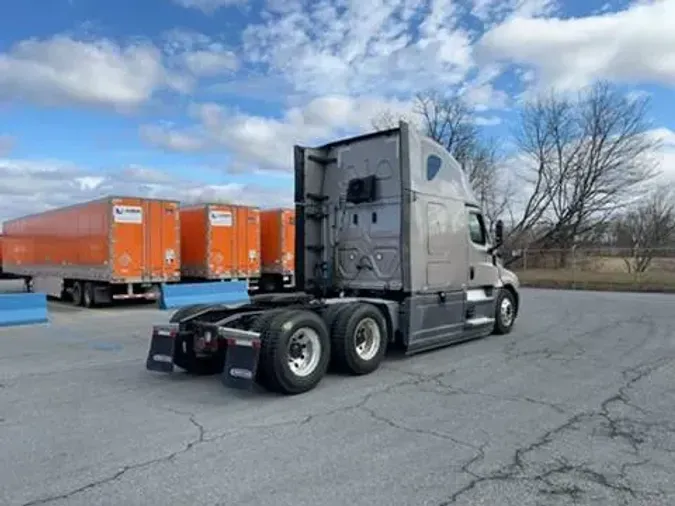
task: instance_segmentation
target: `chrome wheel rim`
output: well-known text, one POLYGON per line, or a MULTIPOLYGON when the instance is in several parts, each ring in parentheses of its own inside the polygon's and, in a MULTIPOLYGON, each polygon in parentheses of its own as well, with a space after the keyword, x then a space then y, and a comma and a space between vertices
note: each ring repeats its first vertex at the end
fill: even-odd
POLYGON ((355 330, 355 351, 359 358, 365 361, 371 360, 377 353, 381 345, 381 334, 379 326, 375 320, 371 318, 364 318, 357 326, 355 330))
POLYGON ((500 308, 500 315, 503 326, 509 327, 513 320, 513 304, 509 298, 505 298, 501 301, 500 308))
POLYGON ((305 377, 313 373, 319 363, 322 351, 321 344, 318 333, 314 330, 310 328, 305 327, 297 330, 292 334, 288 341, 287 352, 289 368, 293 374, 299 377, 305 377))

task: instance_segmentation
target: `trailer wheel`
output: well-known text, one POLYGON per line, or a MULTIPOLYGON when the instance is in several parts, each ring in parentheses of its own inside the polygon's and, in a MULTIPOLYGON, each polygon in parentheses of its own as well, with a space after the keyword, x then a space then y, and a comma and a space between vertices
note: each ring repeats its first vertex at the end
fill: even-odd
POLYGON ((75 306, 81 306, 83 302, 83 290, 82 285, 79 281, 75 281, 72 287, 71 293, 72 301, 75 306))
POLYGON ((499 290, 499 294, 496 301, 495 310, 495 323, 493 331, 494 334, 502 335, 510 333, 514 324, 516 315, 516 307, 514 297, 510 290, 503 288, 499 290))
POLYGON ((355 375, 362 375, 371 373, 379 367, 385 355, 388 341, 386 320, 379 309, 371 304, 356 303, 348 310, 340 311, 337 316, 333 325, 331 338, 333 353, 332 357, 336 366, 355 375))
POLYGON ((95 288, 93 284, 89 282, 85 282, 82 296, 83 300, 83 305, 87 308, 92 308, 96 305, 95 302, 95 296, 94 292, 95 288))
POLYGON ((260 366, 262 370, 261 381, 268 389, 290 395, 303 393, 316 387, 325 375, 330 359, 331 345, 328 330, 323 320, 314 312, 306 310, 282 311, 272 318, 262 336, 262 342, 260 366))

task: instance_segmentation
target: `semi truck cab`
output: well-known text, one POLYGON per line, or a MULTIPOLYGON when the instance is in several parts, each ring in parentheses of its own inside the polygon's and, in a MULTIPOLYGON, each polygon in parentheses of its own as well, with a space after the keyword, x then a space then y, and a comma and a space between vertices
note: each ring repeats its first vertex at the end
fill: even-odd
POLYGON ((462 168, 442 146, 402 122, 396 128, 344 139, 314 148, 294 146, 295 170, 296 236, 295 249, 296 294, 264 294, 236 306, 219 305, 182 307, 167 324, 154 327, 147 364, 149 370, 172 371, 174 364, 192 373, 219 374, 227 386, 249 389, 254 382, 287 394, 302 393, 318 385, 330 362, 352 374, 369 374, 378 368, 388 347, 397 346, 410 354, 463 341, 511 331, 520 308, 518 277, 502 266, 499 251, 503 237, 503 224, 498 221, 492 241, 480 205, 462 168))

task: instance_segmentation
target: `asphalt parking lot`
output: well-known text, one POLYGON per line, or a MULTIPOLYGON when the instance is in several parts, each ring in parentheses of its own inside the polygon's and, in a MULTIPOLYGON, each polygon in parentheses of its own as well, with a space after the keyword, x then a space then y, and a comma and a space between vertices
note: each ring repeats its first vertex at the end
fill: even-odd
POLYGON ((0 330, 0 505, 224 505, 365 505, 369 506, 466 505, 674 505, 675 492, 675 296, 524 290, 522 314, 512 335, 492 337, 404 359, 389 359, 377 373, 359 378, 328 376, 316 390, 294 397, 229 391, 215 378, 157 375, 144 370, 150 324, 167 319, 167 314, 147 306, 89 311, 53 304, 52 325, 0 330))

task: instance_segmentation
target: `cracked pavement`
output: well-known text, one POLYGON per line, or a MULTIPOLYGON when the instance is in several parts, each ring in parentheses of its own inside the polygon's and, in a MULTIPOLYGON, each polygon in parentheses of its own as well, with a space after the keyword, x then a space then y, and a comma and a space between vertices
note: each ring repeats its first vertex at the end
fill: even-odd
POLYGON ((294 397, 226 390, 216 378, 192 378, 180 373, 170 376, 146 372, 144 366, 151 323, 166 320, 167 314, 150 308, 79 310, 56 306, 52 326, 0 329, 0 502, 3 506, 182 505, 380 505, 384 506, 517 505, 675 505, 675 297, 667 295, 524 290, 522 312, 512 334, 474 341, 407 358, 390 357, 375 374, 356 378, 329 375, 316 390, 294 397))

